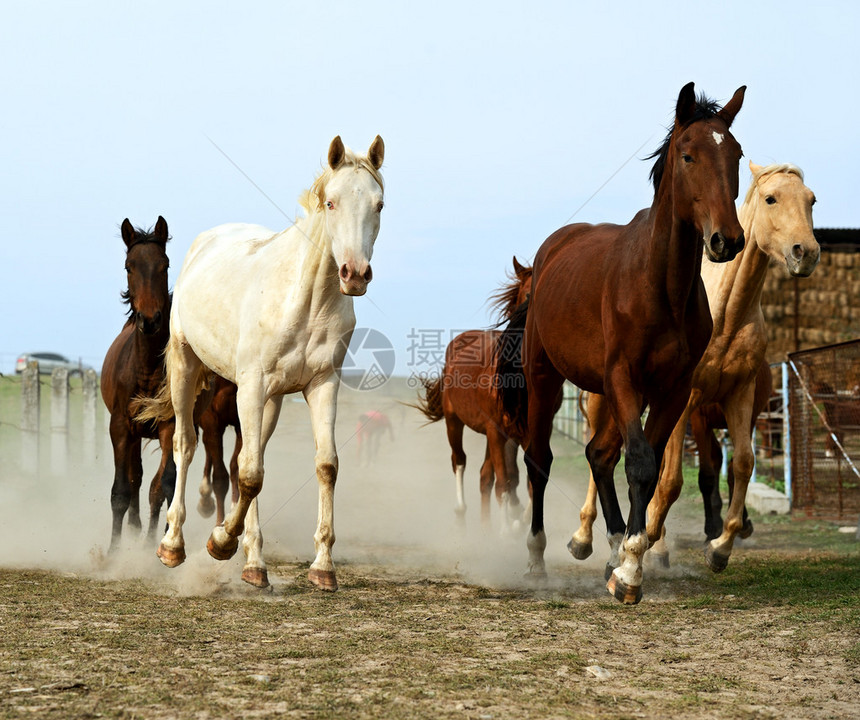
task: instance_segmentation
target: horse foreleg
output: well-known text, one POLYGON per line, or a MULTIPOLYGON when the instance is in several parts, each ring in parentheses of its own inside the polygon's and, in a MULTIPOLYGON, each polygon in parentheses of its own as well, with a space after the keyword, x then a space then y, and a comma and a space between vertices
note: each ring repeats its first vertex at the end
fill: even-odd
POLYGON ((751 439, 751 419, 754 394, 754 383, 750 383, 731 396, 724 402, 723 407, 734 448, 733 460, 734 484, 722 535, 706 544, 705 557, 710 569, 718 573, 726 567, 732 550, 734 539, 744 528, 745 499, 748 485, 755 463, 755 459, 751 439))
POLYGON ((114 552, 118 547, 121 539, 123 522, 130 503, 131 495, 131 483, 129 477, 129 463, 130 439, 123 420, 112 415, 109 428, 114 454, 115 473, 110 497, 112 516, 112 528, 109 552, 114 552))
MULTIPOLYGON (((241 577, 246 582, 256 587, 264 588, 268 586, 267 567, 262 555, 263 538, 258 513, 258 497, 254 497, 247 513, 242 545, 246 560, 241 577)), ((265 449, 276 427, 282 405, 283 396, 278 396, 268 400, 264 408, 262 430, 262 454, 265 458, 265 449)), ((237 435, 237 447, 241 448, 241 435, 237 435)))
POLYGON ((171 392, 171 400, 176 419, 173 440, 173 456, 176 467, 176 486, 167 513, 168 528, 161 541, 157 553, 163 564, 169 567, 174 567, 182 563, 186 557, 182 527, 186 518, 185 493, 188 469, 194 454, 196 443, 196 435, 193 423, 193 410, 195 401, 196 377, 201 363, 187 344, 171 336, 169 351, 172 356, 169 360, 171 392))
POLYGON ((142 525, 140 515, 140 490, 142 485, 143 473, 141 449, 142 442, 140 438, 136 438, 129 444, 129 455, 127 467, 128 471, 129 493, 128 520, 128 525, 138 531, 141 531, 142 525))
POLYGON ((567 548, 576 559, 583 560, 589 557, 593 551, 593 525, 597 516, 597 487, 592 473, 590 471, 586 499, 580 511, 580 526, 573 534, 567 548))
POLYGON ((720 443, 701 415, 694 413, 692 420, 693 432, 699 452, 699 462, 698 483, 703 502, 705 518, 704 532, 708 540, 718 537, 722 529, 722 501, 720 493, 719 473, 722 462, 722 449, 720 443))
POLYGON ((687 422, 693 407, 688 403, 683 413, 676 423, 666 444, 657 484, 647 509, 647 532, 649 541, 652 545, 650 551, 652 560, 659 566, 669 568, 669 554, 665 539, 665 520, 670 508, 680 495, 683 483, 683 453, 687 422))
POLYGON ((310 581, 322 590, 331 591, 337 590, 338 586, 331 554, 331 549, 335 541, 333 499, 338 470, 338 460, 335 442, 335 427, 337 396, 339 380, 334 373, 322 381, 308 386, 304 393, 310 412, 312 428, 316 446, 315 463, 319 489, 318 524, 314 537, 316 556, 309 570, 308 576, 310 581))

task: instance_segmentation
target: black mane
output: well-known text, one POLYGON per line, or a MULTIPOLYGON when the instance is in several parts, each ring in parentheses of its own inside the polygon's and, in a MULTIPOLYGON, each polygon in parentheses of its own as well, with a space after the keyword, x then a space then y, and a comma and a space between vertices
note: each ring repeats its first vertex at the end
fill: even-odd
MULTIPOLYGON (((656 195, 661 183, 672 135, 674 128, 674 124, 669 127, 667 135, 661 146, 651 154, 645 158, 647 160, 657 158, 650 172, 649 177, 653 184, 656 195)), ((715 101, 707 97, 704 93, 700 93, 696 100, 696 109, 692 118, 685 127, 697 121, 709 119, 715 117, 723 107, 715 101)))

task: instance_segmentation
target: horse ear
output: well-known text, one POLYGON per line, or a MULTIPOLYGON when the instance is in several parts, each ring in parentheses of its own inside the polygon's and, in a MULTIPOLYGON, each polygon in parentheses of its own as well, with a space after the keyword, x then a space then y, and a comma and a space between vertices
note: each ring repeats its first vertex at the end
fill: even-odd
POLYGON ((381 137, 378 134, 368 150, 368 159, 373 167, 378 170, 383 163, 384 157, 384 143, 381 137))
POLYGON ((127 247, 130 247, 134 240, 135 236, 135 232, 133 227, 128 218, 126 218, 123 222, 121 226, 121 232, 122 238, 127 247))
POLYGON ((513 265, 514 271, 516 276, 520 276, 525 269, 518 261, 516 256, 514 254, 513 259, 513 265))
POLYGON ((155 238, 159 243, 166 244, 169 239, 167 221, 161 216, 159 216, 154 231, 155 238))
POLYGON ((730 101, 719 111, 718 116, 723 119, 730 128, 735 117, 740 110, 742 106, 745 94, 746 86, 742 86, 736 90, 730 101))
POLYGON ((694 86, 694 82, 689 82, 680 91, 676 107, 676 125, 683 126, 692 120, 694 116, 696 108, 696 103, 694 86))
POLYGON ((750 160, 749 164, 749 168, 753 176, 758 175, 762 171, 763 167, 757 164, 750 160))
POLYGON ((338 134, 332 141, 328 153, 328 163, 332 170, 336 170, 343 162, 345 155, 345 149, 340 136, 338 134))

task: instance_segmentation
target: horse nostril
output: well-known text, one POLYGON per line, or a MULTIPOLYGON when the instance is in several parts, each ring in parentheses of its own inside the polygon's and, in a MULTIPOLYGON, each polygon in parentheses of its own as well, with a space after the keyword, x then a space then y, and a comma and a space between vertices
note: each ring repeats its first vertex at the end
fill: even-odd
POLYGON ((720 256, 723 252, 725 247, 725 243, 723 238, 720 233, 714 233, 710 240, 710 246, 712 251, 716 256, 720 256))
POLYGON ((369 283, 372 279, 373 275, 371 266, 369 264, 364 275, 365 282, 369 283))
POLYGON ((158 327, 161 323, 162 318, 162 314, 161 311, 156 311, 156 312, 153 318, 153 324, 158 327))
POLYGON ((343 281, 347 281, 351 278, 351 274, 346 264, 343 264, 340 269, 339 273, 340 277, 343 281))
POLYGON ((799 261, 803 258, 804 254, 803 247, 799 244, 795 244, 792 248, 792 255, 795 260, 799 261))

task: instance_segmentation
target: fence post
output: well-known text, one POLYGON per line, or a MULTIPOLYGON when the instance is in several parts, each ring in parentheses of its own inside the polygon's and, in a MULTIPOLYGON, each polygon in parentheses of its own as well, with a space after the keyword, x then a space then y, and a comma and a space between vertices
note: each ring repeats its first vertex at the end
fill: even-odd
POLYGON ((792 501, 792 479, 791 456, 790 413, 789 372, 788 362, 781 363, 782 375, 783 422, 783 446, 785 495, 792 501))
POLYGON ((40 385, 38 365, 38 361, 30 361, 22 374, 21 400, 22 462, 22 467, 25 471, 35 474, 39 473, 40 447, 40 385))
POLYGON ((83 437, 82 441, 85 459, 93 460, 97 457, 96 444, 96 411, 98 399, 98 390, 97 375, 94 369, 90 368, 83 373, 82 387, 83 403, 83 410, 82 427, 83 437))
POLYGON ((68 450, 69 412, 69 373, 67 368, 55 368, 52 373, 51 380, 51 470, 53 474, 59 475, 65 472, 67 462, 68 450))

